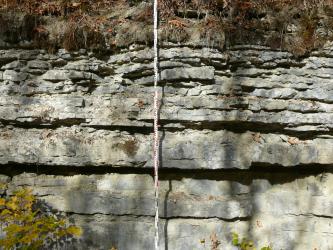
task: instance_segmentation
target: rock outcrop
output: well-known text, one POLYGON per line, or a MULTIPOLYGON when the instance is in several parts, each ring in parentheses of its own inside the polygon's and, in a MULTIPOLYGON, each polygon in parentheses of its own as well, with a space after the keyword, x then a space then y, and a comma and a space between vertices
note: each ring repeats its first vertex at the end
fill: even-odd
MULTIPOLYGON (((333 82, 331 78, 333 65, 333 47, 328 44, 323 50, 312 52, 307 58, 297 59, 287 52, 275 51, 259 46, 239 46, 223 52, 215 49, 169 45, 160 49, 160 92, 162 99, 160 111, 161 133, 161 249, 211 249, 216 234, 219 249, 234 249, 231 245, 231 232, 252 238, 259 245, 271 245, 273 249, 330 249, 333 245, 333 194, 332 190, 333 140, 333 82)), ((100 57, 84 50, 71 53, 61 50, 56 54, 49 54, 42 50, 0 50, 0 174, 0 182, 7 184, 7 188, 0 187, 0 193, 9 195, 18 188, 24 186, 31 187, 34 193, 52 207, 65 213, 85 230, 83 236, 74 249, 153 249, 154 225, 154 196, 152 172, 152 142, 153 50, 140 46, 134 46, 117 54, 100 57)))

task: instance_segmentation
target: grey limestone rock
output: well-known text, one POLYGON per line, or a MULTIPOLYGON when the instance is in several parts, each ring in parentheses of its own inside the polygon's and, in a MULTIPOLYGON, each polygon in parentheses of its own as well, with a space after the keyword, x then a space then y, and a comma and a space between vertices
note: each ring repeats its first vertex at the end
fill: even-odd
MULTIPOLYGON (((221 244, 218 249, 232 249, 230 237, 232 232, 236 232, 242 236, 249 236, 259 245, 269 245, 274 249, 308 249, 321 247, 328 250, 333 241, 330 235, 333 212, 331 208, 332 194, 331 186, 332 174, 325 174, 297 179, 297 175, 292 174, 293 180, 283 183, 286 176, 276 173, 262 178, 246 177, 240 181, 215 180, 184 178, 180 180, 164 178, 160 184, 161 223, 160 227, 161 247, 166 246, 175 249, 206 249, 213 244, 211 239, 214 234, 221 244)), ((69 212, 77 225, 81 226, 84 231, 84 236, 80 244, 74 248, 106 249, 111 246, 128 249, 153 249, 153 215, 154 191, 152 190, 153 180, 151 176, 139 174, 119 174, 62 176, 23 174, 14 177, 9 183, 9 193, 21 186, 27 186, 32 189, 35 195, 53 207, 61 211, 69 212), (125 240, 128 234, 132 234, 136 242, 125 240)), ((232 175, 225 176, 232 179, 232 175)))
POLYGON ((47 70, 51 68, 51 64, 48 62, 47 62, 40 60, 32 60, 34 61, 30 61, 27 63, 27 67, 31 68, 32 69, 36 69, 47 70))
MULTIPOLYGON (((232 47, 228 52, 210 48, 169 45, 160 49, 160 80, 158 90, 161 99, 159 112, 160 124, 160 237, 161 249, 171 250, 188 249, 212 249, 213 241, 220 242, 217 249, 235 250, 230 244, 232 231, 252 239, 260 246, 271 245, 273 249, 293 250, 313 249, 330 250, 333 244, 332 232, 333 204, 332 190, 333 140, 333 83, 332 79, 333 57, 331 45, 304 58, 294 58, 290 53, 253 45, 232 47)), ((154 202, 152 149, 153 127, 153 49, 138 45, 104 58, 88 51, 68 52, 62 49, 52 56, 41 50, 0 49, 0 184, 0 196, 10 195, 21 187, 29 187, 37 197, 50 206, 68 215, 72 221, 83 228, 83 236, 80 242, 66 246, 70 249, 154 249, 154 202)))
POLYGON ((27 79, 28 75, 26 73, 14 71, 15 70, 5 70, 2 77, 4 81, 5 80, 6 80, 14 82, 21 82, 27 79))

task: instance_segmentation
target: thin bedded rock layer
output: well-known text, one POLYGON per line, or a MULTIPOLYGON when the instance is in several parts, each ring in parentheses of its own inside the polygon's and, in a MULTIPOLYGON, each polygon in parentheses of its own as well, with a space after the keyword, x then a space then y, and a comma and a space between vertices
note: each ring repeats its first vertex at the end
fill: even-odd
MULTIPOLYGON (((301 164, 332 164, 329 150, 332 146, 333 107, 332 94, 333 83, 330 78, 332 60, 329 48, 313 53, 310 57, 296 60, 287 52, 271 51, 263 47, 251 46, 224 52, 212 49, 197 49, 173 47, 161 49, 161 77, 160 92, 164 99, 161 103, 160 118, 164 135, 162 140, 163 166, 167 168, 197 169, 238 168, 242 169, 251 167, 254 163, 293 166, 301 164)), ((64 51, 51 55, 35 50, 3 50, 0 54, 1 67, 0 102, 1 139, 0 162, 37 163, 48 165, 87 165, 138 166, 151 167, 151 155, 146 153, 151 150, 153 72, 152 49, 136 47, 138 50, 128 51, 102 59, 98 59, 84 51, 70 54, 64 51)))

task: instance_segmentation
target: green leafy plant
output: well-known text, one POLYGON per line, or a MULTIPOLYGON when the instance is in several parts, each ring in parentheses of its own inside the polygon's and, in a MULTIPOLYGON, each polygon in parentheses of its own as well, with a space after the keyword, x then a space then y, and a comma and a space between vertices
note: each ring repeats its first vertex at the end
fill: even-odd
MULTIPOLYGON (((232 233, 232 243, 233 245, 238 247, 239 249, 240 250, 257 250, 257 248, 255 246, 253 241, 251 240, 245 239, 247 238, 242 238, 242 240, 239 239, 239 235, 236 233, 232 233)), ((265 247, 261 247, 260 250, 271 250, 273 249, 269 246, 263 246, 265 247)))
POLYGON ((13 196, 6 198, 0 198, 0 224, 4 232, 5 236, 0 239, 0 245, 4 250, 15 249, 21 249, 32 250, 39 249, 48 245, 57 244, 62 239, 77 237, 81 235, 81 229, 73 225, 68 225, 64 218, 49 211, 45 211, 39 203, 39 202, 29 189, 24 188, 14 192, 13 196))

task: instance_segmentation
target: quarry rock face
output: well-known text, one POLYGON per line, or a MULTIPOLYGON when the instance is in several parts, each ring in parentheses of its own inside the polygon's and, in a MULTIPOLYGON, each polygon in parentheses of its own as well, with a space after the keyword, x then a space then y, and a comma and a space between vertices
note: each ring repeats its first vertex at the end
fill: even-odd
MULTIPOLYGON (((333 247, 333 69, 333 51, 330 45, 303 58, 296 58, 287 52, 271 50, 261 46, 237 46, 227 51, 171 45, 160 49, 160 78, 159 91, 161 99, 160 110, 161 138, 160 225, 161 249, 169 250, 190 249, 216 249, 235 249, 230 242, 232 232, 253 240, 258 246, 270 245, 274 249, 314 249, 327 250, 333 247)), ((0 49, 0 184, 0 195, 10 195, 20 187, 30 187, 34 194, 53 208, 65 213, 83 229, 82 239, 69 247, 75 249, 110 249, 114 247, 120 250, 154 249, 154 205, 152 144, 153 100, 153 52, 151 48, 139 46, 101 57, 83 50, 71 53, 61 50, 56 54, 49 54, 42 50, 0 49)))

